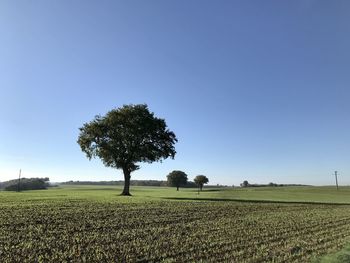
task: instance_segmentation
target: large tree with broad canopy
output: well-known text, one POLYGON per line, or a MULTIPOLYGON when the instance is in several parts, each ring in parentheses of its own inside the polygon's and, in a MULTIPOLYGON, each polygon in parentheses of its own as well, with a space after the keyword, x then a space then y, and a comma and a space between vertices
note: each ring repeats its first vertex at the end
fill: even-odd
POLYGON ((150 112, 146 104, 131 105, 131 104, 110 111, 104 116, 97 115, 92 121, 84 124, 80 129, 80 133, 78 139, 78 143, 89 159, 96 157, 100 158, 105 166, 120 169, 123 171, 125 183, 123 191, 120 195, 129 195, 131 173, 140 168, 138 163, 142 162, 151 163, 156 161, 160 161, 169 157, 173 159, 176 153, 174 145, 177 141, 175 134, 167 128, 165 120, 155 117, 153 112, 150 112))

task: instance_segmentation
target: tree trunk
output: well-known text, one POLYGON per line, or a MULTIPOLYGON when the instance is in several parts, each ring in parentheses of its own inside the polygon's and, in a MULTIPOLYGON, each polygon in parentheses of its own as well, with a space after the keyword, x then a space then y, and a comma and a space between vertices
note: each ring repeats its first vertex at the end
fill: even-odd
POLYGON ((177 191, 179 191, 179 186, 177 186, 177 191))
POLYGON ((200 187, 200 191, 202 191, 203 185, 201 183, 200 187))
POLYGON ((131 176, 130 174, 131 172, 127 169, 123 169, 124 177, 124 188, 122 193, 120 194, 123 196, 131 196, 130 191, 129 193, 130 184, 130 180, 131 176))

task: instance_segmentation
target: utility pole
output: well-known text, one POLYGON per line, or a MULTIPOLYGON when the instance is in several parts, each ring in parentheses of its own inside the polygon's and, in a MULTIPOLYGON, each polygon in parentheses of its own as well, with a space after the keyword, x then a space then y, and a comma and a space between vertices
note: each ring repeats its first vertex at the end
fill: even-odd
POLYGON ((335 175, 336 184, 337 190, 339 190, 338 187, 338 178, 337 180, 338 171, 335 171, 334 175, 335 175))
POLYGON ((20 191, 20 187, 21 173, 21 169, 20 168, 19 174, 18 185, 18 189, 17 189, 19 193, 20 191))

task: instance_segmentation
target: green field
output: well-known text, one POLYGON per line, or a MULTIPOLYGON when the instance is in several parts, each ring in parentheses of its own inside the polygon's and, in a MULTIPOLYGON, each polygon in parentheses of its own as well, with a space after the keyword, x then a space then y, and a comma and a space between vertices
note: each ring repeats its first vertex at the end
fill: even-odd
POLYGON ((41 191, 13 192, 0 192, 0 262, 202 262, 307 262, 324 255, 340 251, 350 240, 350 187, 344 187, 337 191, 332 187, 296 187, 235 189, 229 188, 218 189, 212 188, 199 193, 193 189, 182 189, 178 192, 173 188, 147 187, 132 187, 132 197, 124 197, 118 196, 122 188, 109 186, 64 186, 41 191))

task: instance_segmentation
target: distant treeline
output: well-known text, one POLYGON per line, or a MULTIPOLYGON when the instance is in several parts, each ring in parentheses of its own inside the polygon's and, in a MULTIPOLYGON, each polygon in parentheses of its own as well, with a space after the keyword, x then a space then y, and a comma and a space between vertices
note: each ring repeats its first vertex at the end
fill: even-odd
POLYGON ((31 190, 35 190, 46 189, 50 186, 48 177, 44 178, 24 178, 7 181, 0 183, 0 189, 7 191, 16 191, 31 190))
POLYGON ((275 183, 271 184, 252 184, 248 186, 251 187, 279 187, 294 186, 309 186, 311 185, 295 184, 278 184, 275 183))
MULTIPOLYGON (((61 183, 61 184, 70 185, 118 185, 122 186, 124 185, 124 181, 120 180, 118 181, 69 181, 61 183)), ((133 186, 164 186, 162 187, 168 186, 168 182, 167 181, 155 180, 131 180, 130 185, 133 186)), ((188 181, 186 185, 182 186, 185 187, 190 188, 194 188, 198 187, 194 182, 190 181, 188 181)))
POLYGON ((271 183, 265 184, 251 184, 247 181, 245 181, 239 185, 242 187, 278 187, 295 186, 308 186, 310 185, 296 184, 278 184, 270 182, 271 183))

